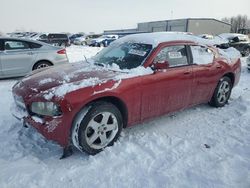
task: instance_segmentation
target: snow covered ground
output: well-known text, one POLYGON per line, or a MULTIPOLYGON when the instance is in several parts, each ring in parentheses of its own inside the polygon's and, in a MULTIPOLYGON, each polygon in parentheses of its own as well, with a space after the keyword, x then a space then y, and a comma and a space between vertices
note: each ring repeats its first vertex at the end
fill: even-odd
MULTIPOLYGON (((199 187, 204 188, 209 187, 224 188, 250 188, 250 182, 250 72, 247 71, 245 59, 243 59, 242 76, 239 84, 233 91, 229 104, 222 108, 213 108, 205 104, 188 109, 170 116, 164 116, 138 126, 124 130, 120 139, 115 145, 94 156, 89 156, 75 150, 74 155, 63 160, 58 160, 63 151, 58 145, 50 141, 45 140, 41 135, 31 128, 23 128, 21 123, 12 116, 9 109, 12 101, 11 88, 16 81, 15 79, 0 80, 0 188, 23 187, 27 188, 46 187, 78 187, 117 187, 121 188, 136 187, 199 187)), ((74 46, 67 48, 68 56, 71 62, 84 61, 83 53, 87 58, 98 52, 100 48, 81 47, 74 46)))

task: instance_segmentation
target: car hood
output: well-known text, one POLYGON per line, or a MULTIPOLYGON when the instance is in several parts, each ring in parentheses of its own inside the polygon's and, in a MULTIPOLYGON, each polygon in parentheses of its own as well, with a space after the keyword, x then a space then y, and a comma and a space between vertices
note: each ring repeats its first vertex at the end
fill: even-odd
POLYGON ((21 80, 21 85, 25 86, 34 91, 40 91, 38 92, 44 91, 64 85, 77 85, 83 87, 97 85, 95 84, 106 82, 109 80, 115 79, 116 76, 120 74, 125 74, 127 73, 118 72, 91 65, 85 62, 81 63, 67 64, 60 67, 54 67, 43 70, 42 69, 33 73, 21 80), (85 85, 81 83, 86 83, 85 85))

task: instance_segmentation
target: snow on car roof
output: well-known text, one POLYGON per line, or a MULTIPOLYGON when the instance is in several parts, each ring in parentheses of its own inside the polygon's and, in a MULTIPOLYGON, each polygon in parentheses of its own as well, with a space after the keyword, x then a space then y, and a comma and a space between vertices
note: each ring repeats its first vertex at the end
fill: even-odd
POLYGON ((237 33, 223 33, 219 35, 219 36, 223 38, 228 39, 235 37, 248 37, 246 35, 237 33))
POLYGON ((155 32, 151 33, 142 33, 138 34, 128 35, 119 39, 112 43, 116 44, 119 43, 128 42, 141 43, 150 44, 154 47, 158 46, 159 44, 164 42, 179 41, 188 41, 204 45, 210 45, 212 46, 219 43, 217 42, 219 41, 215 40, 211 39, 211 40, 204 39, 197 36, 193 35, 189 33, 181 32, 155 32))

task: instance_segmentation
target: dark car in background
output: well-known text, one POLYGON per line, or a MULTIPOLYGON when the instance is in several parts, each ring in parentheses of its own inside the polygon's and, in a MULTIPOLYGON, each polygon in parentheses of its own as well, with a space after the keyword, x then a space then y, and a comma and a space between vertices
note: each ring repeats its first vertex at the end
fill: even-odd
POLYGON ((72 44, 76 38, 83 37, 84 35, 79 33, 78 34, 74 34, 70 36, 69 37, 70 43, 72 44))
POLYGON ((103 35, 95 39, 91 40, 90 44, 89 46, 104 47, 108 46, 109 44, 119 38, 119 36, 117 35, 103 35))
POLYGON ((250 53, 250 41, 248 36, 246 35, 235 33, 224 33, 219 35, 219 37, 223 38, 228 40, 228 45, 229 47, 233 47, 237 49, 242 55, 243 56, 248 56, 250 53))
POLYGON ((40 39, 38 40, 46 43, 51 44, 55 46, 62 46, 67 47, 65 46, 70 46, 70 40, 67 34, 57 33, 52 33, 48 34, 48 36, 42 39, 40 39))

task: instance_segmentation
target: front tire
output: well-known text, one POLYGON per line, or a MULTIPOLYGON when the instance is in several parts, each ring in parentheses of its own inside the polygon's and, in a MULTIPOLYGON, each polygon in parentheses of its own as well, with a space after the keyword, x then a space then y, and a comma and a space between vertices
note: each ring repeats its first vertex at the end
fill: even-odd
MULTIPOLYGON (((110 146, 117 140, 121 132, 123 125, 122 116, 118 108, 114 105, 110 103, 104 102, 96 102, 91 105, 86 113, 79 113, 84 114, 83 117, 79 117, 80 121, 79 127, 73 129, 73 135, 72 133, 73 139, 73 144, 80 150, 89 154, 94 155, 102 151, 105 147, 110 146), (76 137, 78 138, 74 138, 74 134, 76 137)), ((77 124, 73 126, 78 126, 77 124)), ((85 110, 87 109, 82 109, 85 110)))
POLYGON ((44 68, 51 66, 52 66, 52 64, 46 61, 41 61, 37 63, 36 63, 33 68, 33 70, 44 68))
POLYGON ((230 97, 232 88, 232 82, 230 78, 228 77, 224 77, 222 78, 221 78, 215 90, 212 98, 210 102, 208 103, 212 106, 217 107, 223 107, 228 101, 230 97))

